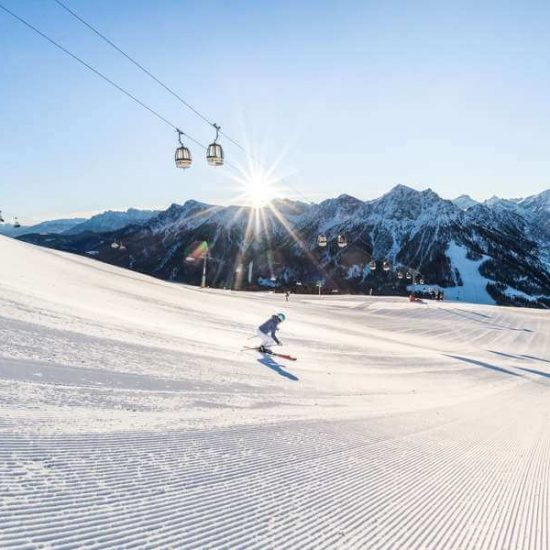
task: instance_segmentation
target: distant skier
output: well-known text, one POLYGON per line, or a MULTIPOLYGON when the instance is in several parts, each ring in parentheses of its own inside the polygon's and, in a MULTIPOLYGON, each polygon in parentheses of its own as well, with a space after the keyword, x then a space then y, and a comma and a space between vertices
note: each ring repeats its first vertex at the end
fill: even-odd
POLYGON ((277 313, 257 328, 257 336, 261 339, 261 343, 258 349, 261 353, 268 351, 271 346, 276 345, 282 345, 276 334, 279 324, 286 319, 285 313, 277 313))
POLYGON ((287 302, 289 301, 290 293, 288 290, 285 293, 285 301, 287 302))

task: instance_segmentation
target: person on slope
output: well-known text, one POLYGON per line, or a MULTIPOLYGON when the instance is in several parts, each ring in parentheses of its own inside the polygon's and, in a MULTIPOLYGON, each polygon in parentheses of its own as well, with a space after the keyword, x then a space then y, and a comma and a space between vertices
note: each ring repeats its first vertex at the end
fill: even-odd
POLYGON ((269 352, 269 348, 274 345, 282 345, 276 334, 279 324, 286 319, 285 313, 277 313, 257 328, 257 336, 261 339, 261 343, 258 349, 261 353, 269 352))

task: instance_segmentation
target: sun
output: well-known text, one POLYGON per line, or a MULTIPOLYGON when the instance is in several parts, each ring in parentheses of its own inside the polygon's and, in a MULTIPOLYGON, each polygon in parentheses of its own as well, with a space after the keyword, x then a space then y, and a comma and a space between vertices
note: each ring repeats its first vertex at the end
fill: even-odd
POLYGON ((262 208, 280 195, 280 191, 276 187, 277 178, 271 175, 260 167, 253 167, 240 174, 237 179, 240 187, 242 200, 249 206, 256 209, 262 208))

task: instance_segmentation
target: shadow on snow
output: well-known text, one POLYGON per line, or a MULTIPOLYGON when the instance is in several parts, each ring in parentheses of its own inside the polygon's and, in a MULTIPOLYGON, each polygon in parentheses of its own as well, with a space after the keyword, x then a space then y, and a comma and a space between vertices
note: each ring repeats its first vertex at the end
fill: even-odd
POLYGON ((506 374, 517 377, 521 375, 512 371, 505 369, 501 367, 473 359, 460 356, 444 354, 445 356, 459 360, 468 363, 501 373, 506 374))
POLYGON ((546 378, 550 378, 550 373, 548 373, 541 371, 533 369, 531 369, 523 367, 516 367, 524 371, 541 376, 546 378))
POLYGON ((497 351, 491 350, 487 350, 494 354, 500 355, 508 358, 520 360, 524 361, 525 360, 531 360, 543 362, 550 363, 550 360, 529 355, 521 354, 515 355, 497 351))
POLYGON ((284 370, 284 366, 276 362, 273 358, 268 355, 264 355, 263 358, 256 360, 261 364, 271 369, 280 375, 290 380, 298 382, 299 378, 291 373, 284 370))
POLYGON ((487 326, 496 330, 505 330, 523 332, 533 333, 534 331, 530 329, 526 328, 516 328, 507 326, 499 325, 492 321, 491 316, 487 315, 460 309, 461 308, 456 308, 455 310, 443 308, 438 308, 443 312, 473 321, 487 326), (457 312, 461 311, 462 313, 457 312), (473 315, 477 317, 471 316, 473 315), (482 317, 481 319, 478 317, 482 317))

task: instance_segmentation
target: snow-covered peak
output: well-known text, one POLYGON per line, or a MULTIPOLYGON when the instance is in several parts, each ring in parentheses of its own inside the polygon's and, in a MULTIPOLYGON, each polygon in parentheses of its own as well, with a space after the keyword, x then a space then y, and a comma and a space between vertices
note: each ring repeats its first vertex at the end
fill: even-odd
POLYGON ((538 194, 530 196, 520 200, 518 204, 523 208, 536 213, 545 212, 550 213, 550 188, 538 194))
POLYGON ((416 220, 429 211, 432 217, 434 215, 448 216, 457 212, 457 208, 449 201, 443 199, 430 189, 419 191, 403 185, 398 185, 380 198, 370 203, 374 208, 374 212, 378 217, 388 220, 416 220))
POLYGON ((474 199, 467 194, 463 194, 450 201, 462 210, 465 210, 480 203, 474 199))
POLYGON ((365 218, 369 211, 369 206, 364 202, 356 198, 346 194, 339 195, 339 197, 325 200, 315 207, 310 213, 311 218, 317 225, 320 231, 328 231, 332 226, 344 223, 349 222, 353 219, 360 219, 365 218))
POLYGON ((193 219, 200 218, 200 215, 216 208, 204 203, 193 200, 188 200, 182 205, 174 203, 166 210, 158 214, 149 221, 146 227, 154 232, 171 231, 177 230, 184 225, 190 225, 193 219))
POLYGON ((362 210, 365 206, 364 202, 356 198, 346 194, 342 194, 336 198, 327 199, 321 202, 318 206, 318 214, 327 215, 353 215, 358 210, 362 210))
POLYGON ((482 203, 486 207, 492 208, 496 207, 515 208, 517 205, 517 201, 508 199, 504 199, 494 195, 482 203))
POLYGON ((396 194, 400 193, 407 194, 412 192, 413 193, 418 193, 419 191, 409 186, 402 184, 397 184, 386 194, 396 194))
POLYGON ((308 212, 314 205, 299 201, 295 201, 287 199, 273 199, 266 209, 268 210, 273 209, 288 219, 297 220, 301 216, 308 212))
POLYGON ((133 208, 123 211, 117 211, 109 210, 94 216, 82 223, 76 225, 64 233, 69 234, 75 234, 89 231, 97 233, 102 232, 116 231, 130 224, 142 224, 148 221, 153 217, 158 214, 158 211, 150 210, 141 210, 133 208))

